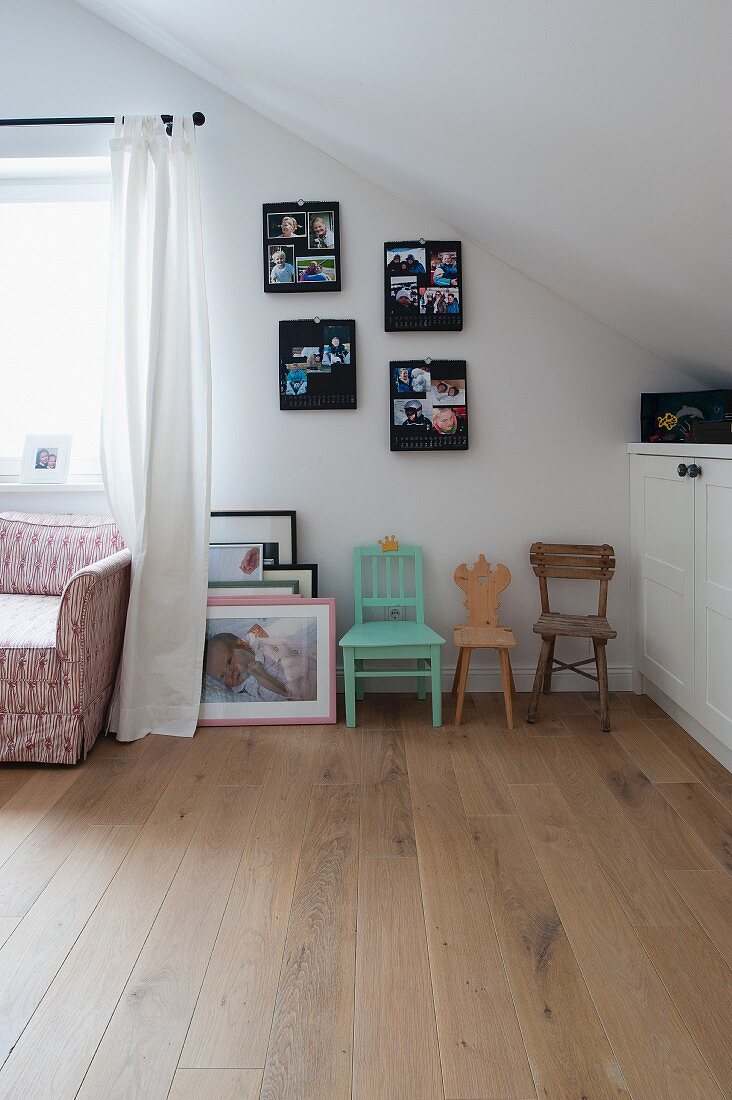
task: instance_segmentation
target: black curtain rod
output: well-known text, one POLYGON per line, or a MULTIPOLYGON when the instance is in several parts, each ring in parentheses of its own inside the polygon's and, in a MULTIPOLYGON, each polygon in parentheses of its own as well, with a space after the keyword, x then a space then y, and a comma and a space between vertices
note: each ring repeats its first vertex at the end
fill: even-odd
MULTIPOLYGON (((91 117, 52 118, 8 119, 0 119, 0 126, 24 126, 47 125, 72 125, 113 124, 115 120, 114 116, 93 116, 91 117)), ((194 112, 192 116, 195 126, 202 126, 206 120, 203 112, 194 112)), ((172 127, 173 116, 169 114, 163 114, 160 116, 169 134, 172 127)))

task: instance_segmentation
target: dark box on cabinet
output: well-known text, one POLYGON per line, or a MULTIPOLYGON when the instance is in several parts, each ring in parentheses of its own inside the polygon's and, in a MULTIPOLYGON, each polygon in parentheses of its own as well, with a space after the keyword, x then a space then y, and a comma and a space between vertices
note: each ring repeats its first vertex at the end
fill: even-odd
MULTIPOLYGON (((710 390, 706 391, 686 391, 670 393, 645 393, 641 395, 641 442, 693 442, 695 425, 707 422, 732 421, 732 390, 710 390)), ((696 442, 701 442, 697 435, 696 442)))
POLYGON ((692 429, 692 442, 699 443, 732 444, 732 419, 717 421, 703 421, 695 422, 692 429))

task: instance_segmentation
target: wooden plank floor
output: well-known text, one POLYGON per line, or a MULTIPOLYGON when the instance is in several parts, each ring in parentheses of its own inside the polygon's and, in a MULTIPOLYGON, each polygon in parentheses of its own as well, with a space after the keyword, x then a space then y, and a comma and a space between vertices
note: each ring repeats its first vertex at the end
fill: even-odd
POLYGON ((0 770, 0 1097, 4 1100, 533 1100, 732 1100, 732 854, 729 774, 648 699, 620 693, 611 697, 612 734, 599 732, 595 697, 575 692, 542 698, 538 723, 506 731, 501 696, 468 698, 461 727, 450 726, 454 703, 445 699, 446 726, 434 731, 427 702, 381 695, 359 705, 360 726, 203 729, 191 742, 155 736, 129 746, 102 741, 77 769, 9 766, 0 770))

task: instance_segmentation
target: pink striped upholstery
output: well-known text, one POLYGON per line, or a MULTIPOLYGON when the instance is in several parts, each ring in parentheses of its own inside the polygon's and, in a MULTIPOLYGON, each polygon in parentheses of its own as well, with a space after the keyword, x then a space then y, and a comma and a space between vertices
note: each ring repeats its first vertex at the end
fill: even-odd
POLYGON ((80 569, 124 548, 124 541, 111 517, 76 515, 52 515, 25 513, 1 512, 0 517, 0 592, 42 595, 60 595, 69 578, 80 569))
POLYGON ((0 761, 35 761, 73 764, 88 751, 103 728, 113 688, 123 639, 129 588, 131 554, 125 549, 107 554, 108 548, 124 545, 114 523, 106 517, 33 515, 2 512, 0 516, 0 535, 5 531, 6 564, 0 568, 0 761), (27 586, 40 580, 48 586, 65 574, 64 588, 56 594, 21 594, 16 590, 19 576, 27 586), (101 560, 94 560, 90 547, 102 548, 101 560), (82 567, 69 573, 69 566, 81 558, 82 567), (50 565, 42 556, 43 547, 53 560, 50 565), (7 577, 15 588, 3 592, 7 577))

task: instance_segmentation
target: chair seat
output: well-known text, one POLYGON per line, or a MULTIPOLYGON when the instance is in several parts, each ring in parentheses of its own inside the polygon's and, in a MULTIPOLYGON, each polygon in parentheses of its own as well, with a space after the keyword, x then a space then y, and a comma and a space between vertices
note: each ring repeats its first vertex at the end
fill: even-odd
POLYGON ((374 647, 442 645, 446 640, 425 624, 407 621, 388 622, 374 621, 354 625, 340 640, 340 646, 361 647, 374 647))
POLYGON ((533 626, 533 631, 544 637, 560 636, 593 638, 598 639, 613 639, 617 637, 617 631, 613 630, 605 617, 595 616, 570 615, 550 612, 542 614, 540 618, 533 626))
POLYGON ((459 648, 509 648, 517 645, 513 631, 509 628, 497 626, 474 627, 466 626, 456 626, 454 630, 454 644, 459 648))

